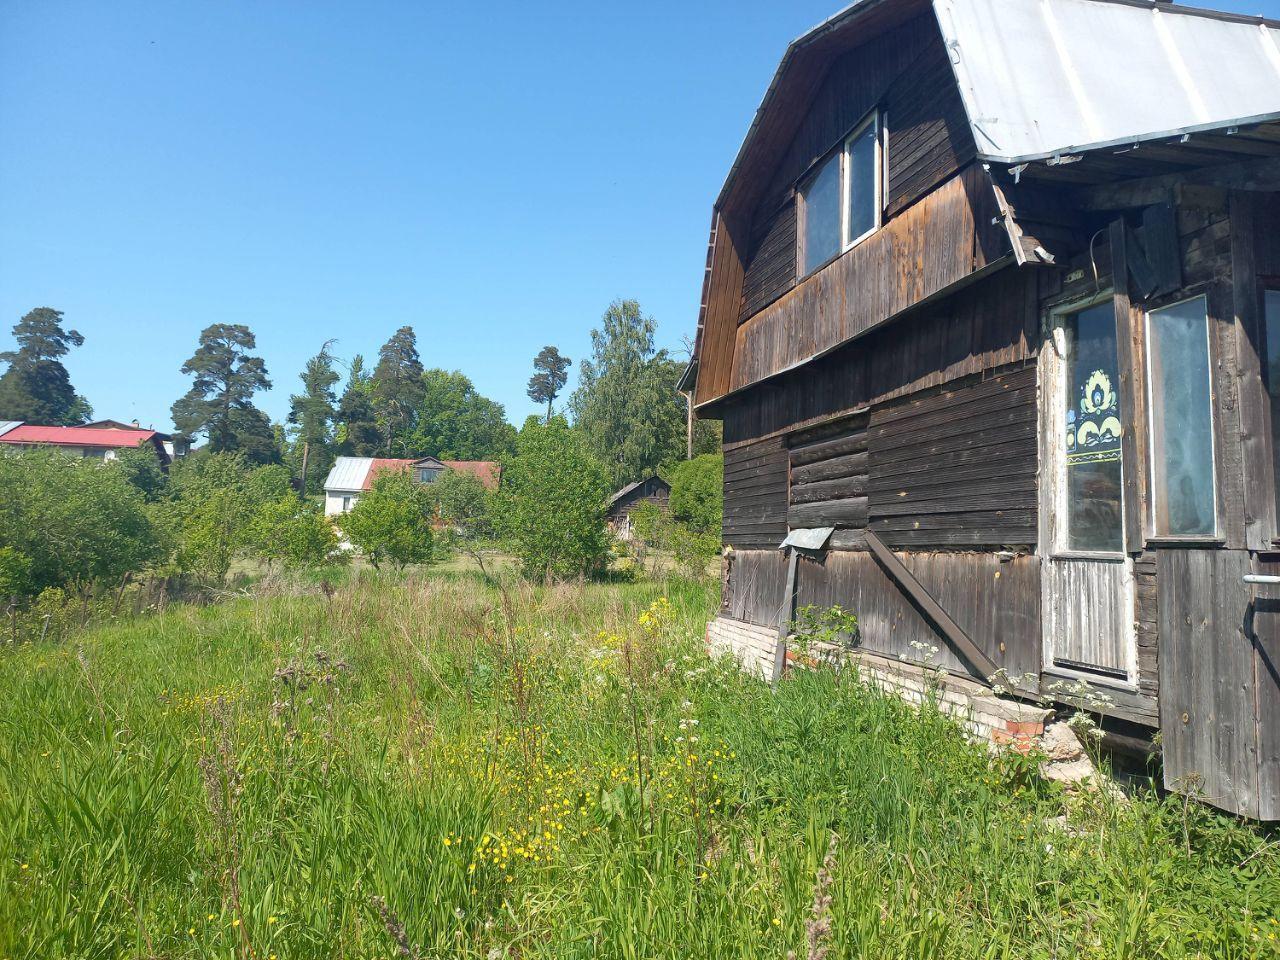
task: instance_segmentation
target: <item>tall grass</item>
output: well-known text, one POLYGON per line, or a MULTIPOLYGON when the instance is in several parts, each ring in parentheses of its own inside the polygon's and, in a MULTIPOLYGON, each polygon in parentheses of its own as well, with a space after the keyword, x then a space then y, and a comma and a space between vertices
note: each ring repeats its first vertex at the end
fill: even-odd
POLYGON ((426 578, 362 580, 331 590, 245 598, 206 609, 176 608, 60 644, 18 646, 0 658, 0 958, 206 957, 210 958, 533 957, 862 957, 873 958, 1258 957, 1280 953, 1280 849, 1258 830, 1184 803, 1144 795, 1129 803, 1068 797, 1038 781, 1024 757, 991 758, 930 707, 917 712, 828 670, 799 674, 776 692, 703 655, 700 632, 714 604, 707 588, 687 584, 489 588, 467 574, 426 578))

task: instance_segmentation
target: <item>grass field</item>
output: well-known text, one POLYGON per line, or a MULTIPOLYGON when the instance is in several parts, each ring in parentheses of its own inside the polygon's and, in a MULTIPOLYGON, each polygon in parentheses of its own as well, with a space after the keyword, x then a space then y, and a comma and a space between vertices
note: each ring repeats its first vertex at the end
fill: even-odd
POLYGON ((1037 780, 1032 762, 1015 754, 994 760, 929 707, 917 713, 829 671, 802 673, 770 689, 704 657, 700 634, 715 601, 710 588, 688 584, 487 588, 471 573, 451 571, 399 582, 366 577, 332 592, 281 591, 201 609, 183 608, 85 634, 67 645, 24 645, 0 655, 0 958, 240 958, 543 957, 698 958, 815 956, 880 958, 1269 957, 1280 955, 1280 847, 1260 831, 1177 799, 1071 800, 1037 780))

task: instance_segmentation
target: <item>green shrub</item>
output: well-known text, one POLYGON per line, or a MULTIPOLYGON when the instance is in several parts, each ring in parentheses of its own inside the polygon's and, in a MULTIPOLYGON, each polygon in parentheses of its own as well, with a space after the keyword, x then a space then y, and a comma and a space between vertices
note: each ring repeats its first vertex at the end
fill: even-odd
POLYGON ((24 557, 22 574, 23 595, 31 596, 48 587, 68 587, 82 592, 98 582, 117 583, 127 574, 145 567, 159 557, 159 541, 141 492, 127 482, 123 474, 95 460, 70 458, 59 452, 34 451, 0 458, 0 546, 24 557))
POLYGON ((431 495, 425 486, 413 480, 408 471, 383 471, 374 478, 370 490, 362 495, 351 510, 340 518, 341 529, 354 546, 358 548, 376 569, 386 562, 400 568, 411 563, 430 563, 434 557, 432 519, 434 507, 431 495))
POLYGON ((216 586, 224 583, 233 561, 251 548, 255 518, 264 505, 292 496, 286 468, 269 466, 253 468, 242 454, 218 453, 188 457, 173 466, 165 498, 160 507, 174 571, 216 586))
POLYGON ((290 495, 261 505, 254 517, 248 534, 254 554, 269 562, 279 562, 287 567, 296 569, 320 566, 346 557, 341 550, 334 527, 318 505, 312 502, 302 502, 290 495))
POLYGON ((547 424, 528 421, 517 440, 517 453, 504 472, 503 486, 494 499, 494 512, 497 529, 521 563, 527 576, 564 578, 601 573, 610 548, 605 523, 605 503, 609 488, 603 469, 589 453, 577 434, 559 417, 547 424))
POLYGON ((720 535, 723 509, 723 482, 724 460, 722 454, 704 454, 693 459, 678 463, 668 471, 668 479, 671 484, 670 509, 673 518, 684 523, 691 529, 699 533, 720 535))

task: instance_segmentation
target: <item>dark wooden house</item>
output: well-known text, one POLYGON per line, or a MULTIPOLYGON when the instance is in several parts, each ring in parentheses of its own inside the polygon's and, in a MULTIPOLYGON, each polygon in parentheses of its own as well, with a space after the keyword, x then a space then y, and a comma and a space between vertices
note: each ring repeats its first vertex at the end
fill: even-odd
POLYGON ((985 684, 1001 674, 1025 694, 1078 702, 1083 689, 1116 743, 1157 745, 1166 785, 1251 817, 1280 819, 1280 144, 1280 23, 1141 0, 860 0, 790 45, 715 203, 695 352, 681 387, 694 392, 697 415, 724 422, 726 566, 720 631, 762 645, 797 605, 843 605, 860 615, 862 649, 906 666, 931 645, 946 669, 985 684))
POLYGON ((611 496, 607 505, 607 521, 610 528, 616 535, 625 540, 629 540, 632 532, 631 513, 640 503, 651 503, 664 513, 668 510, 671 486, 656 473, 622 487, 611 496))

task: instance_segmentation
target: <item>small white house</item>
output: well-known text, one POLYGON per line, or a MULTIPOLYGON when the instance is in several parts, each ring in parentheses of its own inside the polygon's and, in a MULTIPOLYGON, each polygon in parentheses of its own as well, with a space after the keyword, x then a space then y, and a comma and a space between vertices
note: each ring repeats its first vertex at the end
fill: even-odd
POLYGON ((500 476, 500 464, 490 461, 446 461, 431 457, 412 459, 353 457, 342 456, 337 458, 325 482, 325 515, 336 516, 349 512, 362 494, 370 489, 374 478, 384 470, 410 471, 414 480, 420 483, 432 483, 446 468, 474 474, 490 489, 497 488, 500 476))

